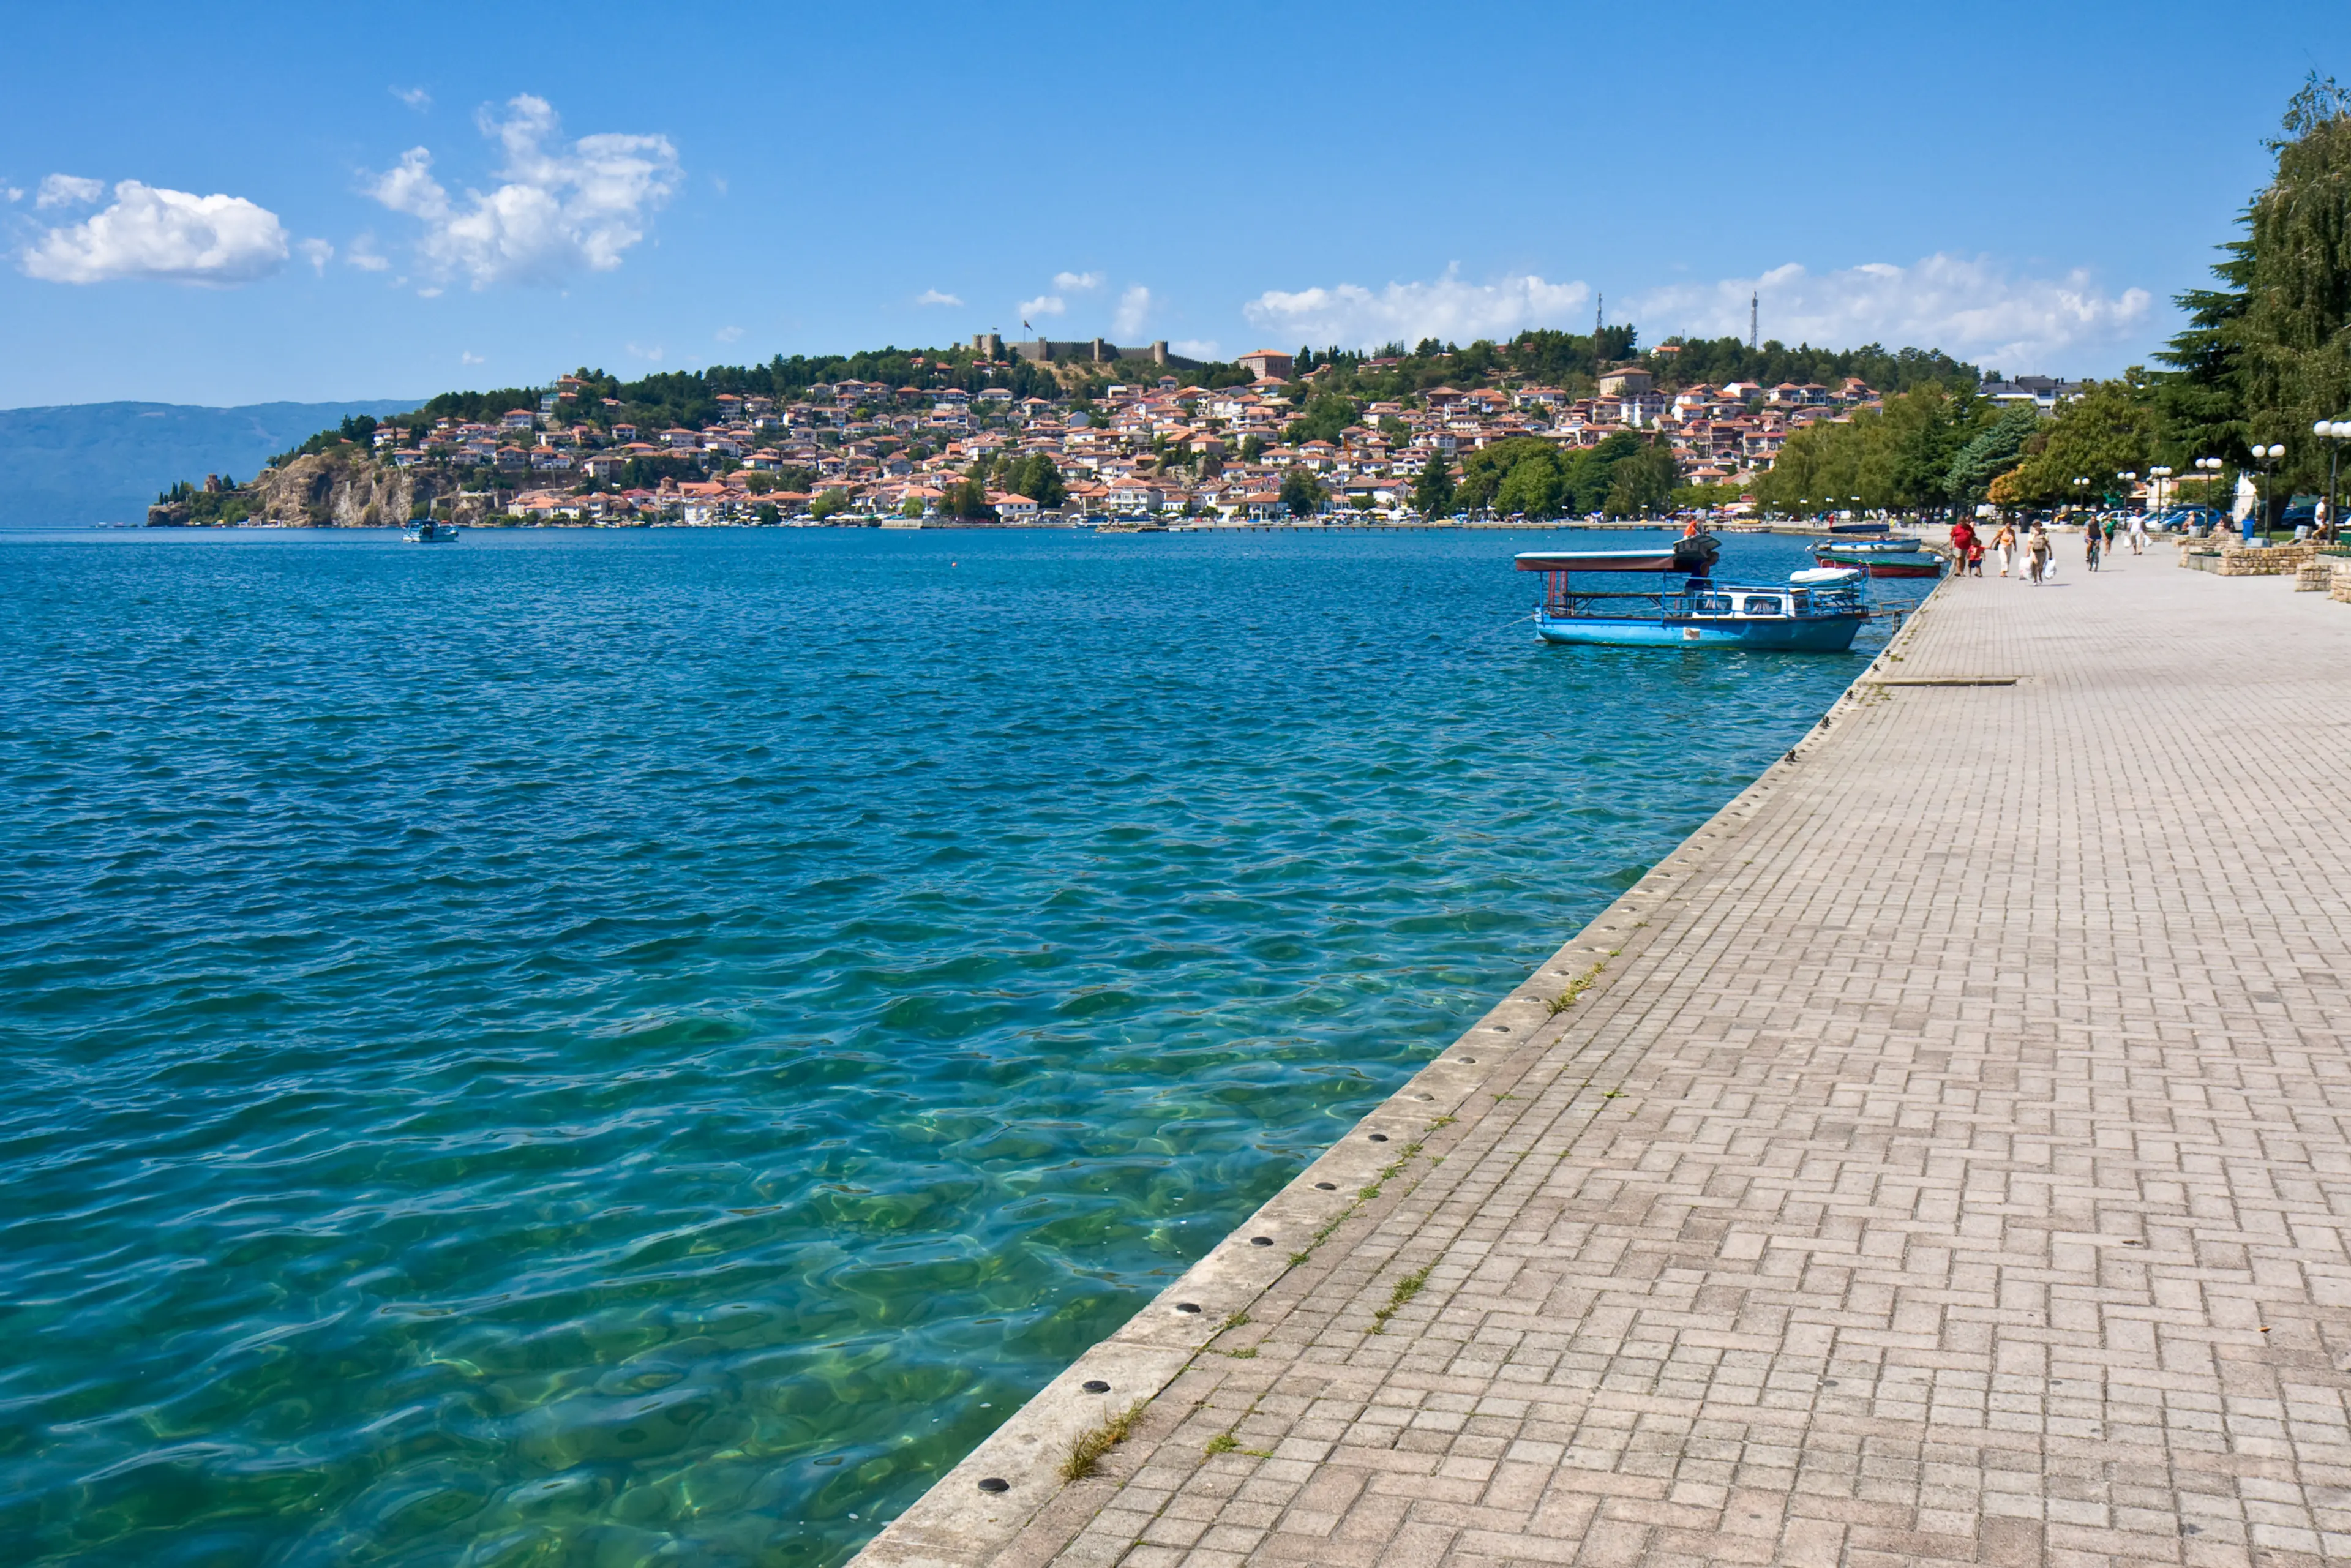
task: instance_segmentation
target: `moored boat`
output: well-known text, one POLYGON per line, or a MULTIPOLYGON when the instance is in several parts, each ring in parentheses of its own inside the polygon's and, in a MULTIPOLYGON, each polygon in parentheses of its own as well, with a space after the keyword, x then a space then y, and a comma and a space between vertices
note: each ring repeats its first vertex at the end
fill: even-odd
POLYGON ((1813 557, 1820 566, 1859 570, 1875 578, 1939 578, 1946 568, 1945 557, 1912 546, 1898 549, 1880 549, 1840 544, 1817 546, 1813 557))
POLYGON ((1711 576, 1719 545, 1709 536, 1698 534, 1661 549, 1569 552, 1525 552, 1514 558, 1517 570, 1546 573, 1546 592, 1535 616, 1537 633, 1544 642, 1565 644, 1741 649, 1754 651, 1845 652, 1870 612, 1862 597, 1863 572, 1851 567, 1798 571, 1782 584, 1718 583, 1711 576), (1574 580, 1578 573, 1681 575, 1685 582, 1634 591, 1596 590, 1574 580))
POLYGON ((1843 552, 1891 553, 1916 553, 1923 549, 1923 541, 1916 536, 1906 535, 1860 539, 1834 538, 1823 542, 1814 548, 1833 549, 1843 552))
POLYGON ((418 517, 411 519, 402 533, 405 542, 429 543, 454 542, 459 538, 459 526, 452 522, 438 521, 429 517, 418 517))

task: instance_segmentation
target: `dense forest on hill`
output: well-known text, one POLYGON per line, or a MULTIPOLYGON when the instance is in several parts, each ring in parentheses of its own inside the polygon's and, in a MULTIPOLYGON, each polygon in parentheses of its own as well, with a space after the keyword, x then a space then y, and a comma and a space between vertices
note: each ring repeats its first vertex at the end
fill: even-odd
POLYGON ((1978 369, 1936 350, 1906 348, 1892 351, 1876 343, 1846 350, 1767 341, 1753 349, 1739 339, 1691 340, 1675 337, 1645 350, 1633 326, 1611 326, 1588 334, 1531 328, 1504 343, 1480 340, 1465 347, 1427 339, 1409 349, 1397 342, 1370 351, 1301 349, 1296 359, 1298 374, 1318 371, 1317 390, 1372 399, 1398 401, 1442 385, 1465 390, 1506 381, 1553 386, 1588 393, 1602 370, 1635 363, 1651 370, 1662 390, 1737 382, 1841 386, 1847 378, 1859 378, 1879 392, 1903 392, 1928 384, 1972 389, 1982 380, 1978 369))

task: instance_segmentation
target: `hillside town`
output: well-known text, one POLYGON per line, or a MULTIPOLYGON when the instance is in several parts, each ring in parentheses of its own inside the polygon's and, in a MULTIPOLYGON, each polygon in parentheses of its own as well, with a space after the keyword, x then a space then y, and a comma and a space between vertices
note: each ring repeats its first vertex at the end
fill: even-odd
MULTIPOLYGON (((366 433, 380 460, 395 467, 434 469, 481 500, 480 512, 544 524, 920 521, 1040 525, 1091 518, 1258 521, 1309 510, 1389 521, 1415 517, 1415 487, 1425 468, 1516 438, 1581 449, 1621 434, 1671 452, 1676 484, 1739 489, 1767 470, 1794 432, 1881 406, 1880 393, 1855 377, 1837 385, 1738 382, 1661 389, 1658 371, 1635 363, 1603 369, 1581 396, 1554 385, 1439 386, 1403 400, 1345 403, 1354 417, 1323 434, 1302 430, 1328 367, 1297 371, 1297 355, 1269 350, 1238 357, 1255 383, 1208 390, 1156 371, 1169 357, 1113 349, 1114 369, 1134 376, 1079 395, 1019 397, 1006 386, 928 388, 852 380, 811 385, 795 399, 718 393, 716 416, 695 427, 640 428, 579 376, 563 376, 537 401, 490 420, 391 423, 366 433), (1025 476, 1039 496, 984 483, 1008 473, 1025 476)), ((1988 397, 2052 405, 2073 391, 2066 383, 2026 378, 1983 387, 1988 397)))

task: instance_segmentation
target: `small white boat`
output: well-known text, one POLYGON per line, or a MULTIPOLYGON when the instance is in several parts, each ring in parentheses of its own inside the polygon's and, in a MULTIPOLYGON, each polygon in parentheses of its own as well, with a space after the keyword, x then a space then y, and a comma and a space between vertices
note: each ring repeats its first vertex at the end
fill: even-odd
POLYGON ((455 523, 437 521, 428 517, 412 518, 402 533, 405 542, 429 543, 455 542, 460 535, 460 528, 455 523))

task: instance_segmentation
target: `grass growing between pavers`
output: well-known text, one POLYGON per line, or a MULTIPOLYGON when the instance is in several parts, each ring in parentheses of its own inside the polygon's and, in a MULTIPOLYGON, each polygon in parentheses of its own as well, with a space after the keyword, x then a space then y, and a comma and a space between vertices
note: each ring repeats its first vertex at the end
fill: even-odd
POLYGON ((1573 1005, 1596 981, 1610 958, 1616 955, 1613 950, 1608 956, 1594 963, 1569 984, 1558 996, 1551 999, 1547 1005, 1549 1016, 1555 1018, 1573 1005))
POLYGON ((1075 1438, 1059 1470, 1064 1482, 1074 1482, 1096 1474, 1102 1458, 1131 1436, 1148 1402, 1140 1398, 1122 1411, 1081 1433, 1075 1438))
POLYGON ((1434 1264, 1424 1266, 1416 1271, 1398 1281, 1393 1290, 1389 1303, 1374 1311, 1372 1333, 1384 1334, 1388 1321, 1405 1304, 1417 1295, 1426 1285, 1434 1264))

